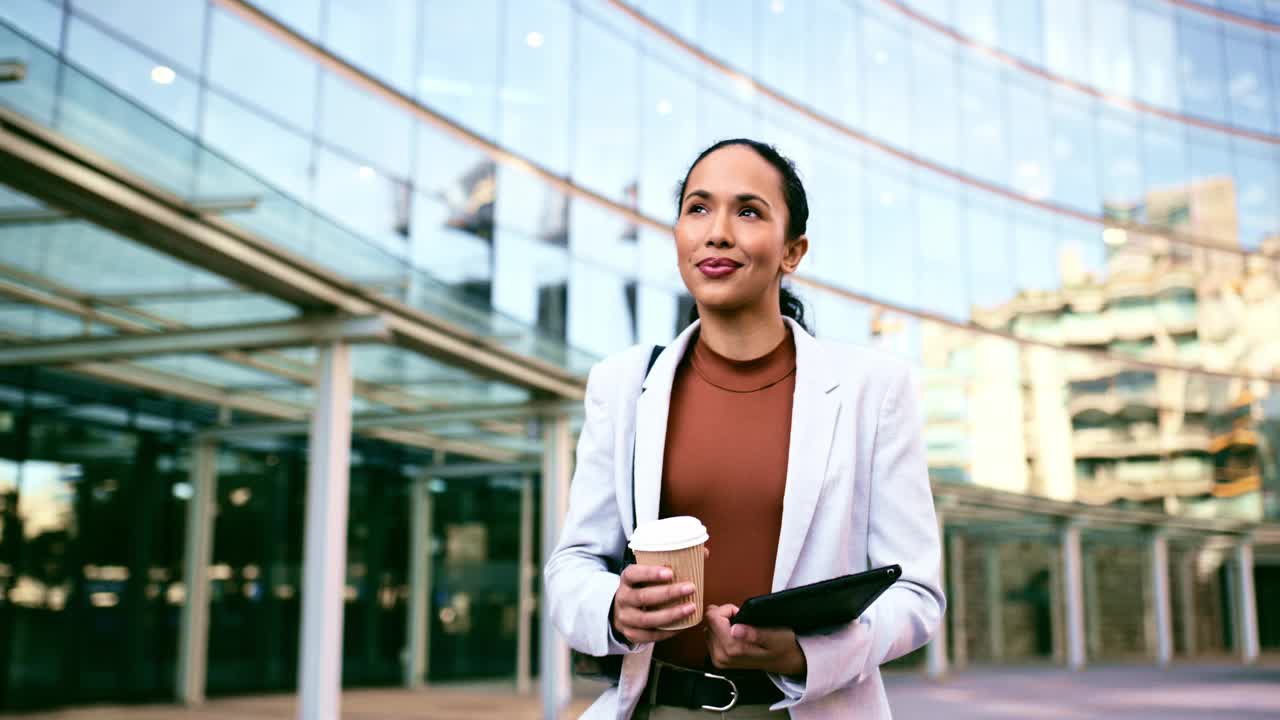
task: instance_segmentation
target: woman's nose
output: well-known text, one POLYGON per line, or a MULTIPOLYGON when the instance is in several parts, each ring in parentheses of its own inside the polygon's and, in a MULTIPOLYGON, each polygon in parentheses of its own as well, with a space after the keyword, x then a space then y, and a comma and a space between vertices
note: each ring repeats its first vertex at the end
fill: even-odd
POLYGON ((716 220, 713 222, 706 240, 706 245, 710 247, 731 247, 734 243, 728 218, 723 215, 717 215, 716 220))

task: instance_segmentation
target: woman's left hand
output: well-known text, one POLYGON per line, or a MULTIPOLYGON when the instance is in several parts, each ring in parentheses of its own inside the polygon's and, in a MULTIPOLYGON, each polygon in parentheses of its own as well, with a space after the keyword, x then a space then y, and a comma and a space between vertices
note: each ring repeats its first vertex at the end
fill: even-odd
POLYGON ((806 674, 807 666, 804 654, 792 630, 784 628, 758 628, 746 625, 730 625, 730 619, 740 610, 735 605, 708 605, 704 615, 708 651, 714 665, 721 669, 761 670, 785 675, 800 676, 806 674))

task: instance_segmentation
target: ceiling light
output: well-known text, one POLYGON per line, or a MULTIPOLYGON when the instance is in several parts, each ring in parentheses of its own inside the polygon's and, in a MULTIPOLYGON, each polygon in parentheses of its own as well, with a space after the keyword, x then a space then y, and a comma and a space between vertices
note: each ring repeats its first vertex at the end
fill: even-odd
POLYGON ((173 83, 176 78, 176 74, 174 70, 166 66, 161 65, 157 65, 150 71, 150 77, 153 82, 162 85, 168 85, 173 83))

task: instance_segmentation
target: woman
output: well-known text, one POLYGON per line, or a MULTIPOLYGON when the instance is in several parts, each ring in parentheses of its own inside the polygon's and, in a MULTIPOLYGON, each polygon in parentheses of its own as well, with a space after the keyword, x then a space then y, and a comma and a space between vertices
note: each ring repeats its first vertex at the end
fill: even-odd
POLYGON ((806 193, 792 163, 767 144, 736 138, 715 144, 697 157, 680 187, 675 238, 680 274, 695 302, 696 320, 646 368, 652 348, 638 347, 608 358, 591 370, 586 393, 586 415, 565 528, 545 571, 545 591, 553 620, 575 650, 591 656, 622 655, 620 681, 597 700, 585 718, 702 718, 730 704, 732 717, 775 717, 784 709, 794 718, 890 718, 890 711, 877 666, 925 645, 939 626, 945 603, 940 584, 940 548, 915 399, 908 371, 898 360, 872 349, 817 341, 806 332, 802 306, 781 284, 797 268, 808 250, 806 193), (903 577, 853 623, 812 635, 729 624, 739 604, 749 597, 895 563, 902 565, 903 577), (704 592, 708 604, 703 623, 678 633, 658 630, 694 613, 691 603, 658 612, 647 609, 691 594, 692 587, 672 584, 670 570, 631 565, 619 574, 634 515, 639 524, 667 516, 690 515, 700 518, 710 533, 704 592))

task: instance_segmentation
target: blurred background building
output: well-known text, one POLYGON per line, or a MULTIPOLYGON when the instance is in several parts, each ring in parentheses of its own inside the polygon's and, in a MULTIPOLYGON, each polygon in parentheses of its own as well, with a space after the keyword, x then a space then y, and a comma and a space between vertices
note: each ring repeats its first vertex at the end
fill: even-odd
POLYGON ((723 137, 763 138, 796 160, 810 194, 812 251, 795 283, 822 337, 891 348, 919 370, 931 475, 947 539, 949 634, 904 663, 940 673, 969 662, 1060 662, 1232 655, 1247 663, 1280 644, 1280 5, 1262 0, 7 0, 0 16, 0 710, 300 689, 305 702, 336 705, 329 678, 354 686, 505 678, 525 692, 541 674, 549 709, 563 696, 566 655, 539 619, 537 565, 559 523, 585 374, 594 360, 635 343, 665 343, 683 327, 689 303, 673 264, 674 189, 698 150, 723 137))

